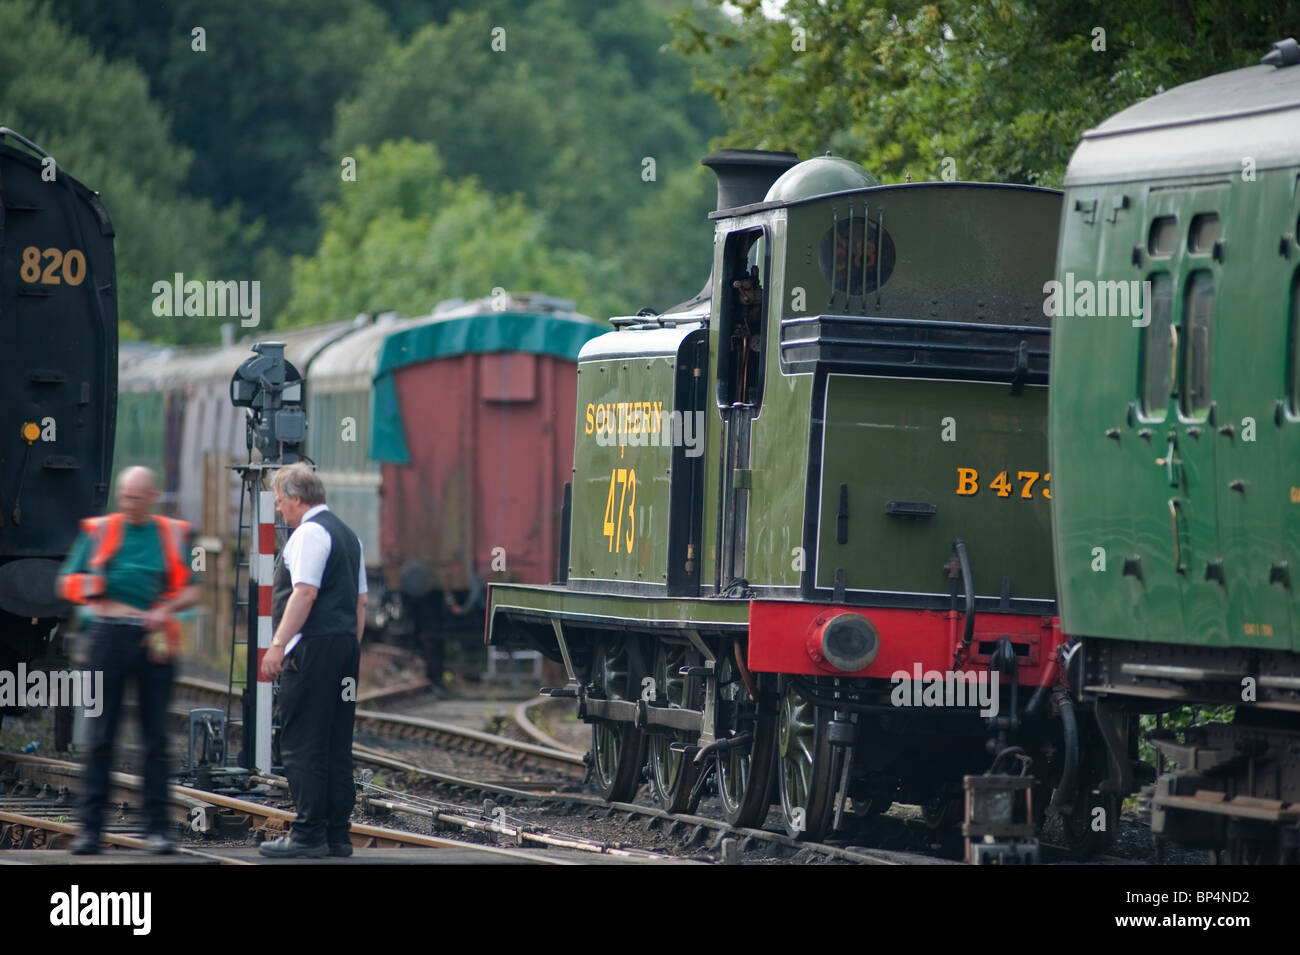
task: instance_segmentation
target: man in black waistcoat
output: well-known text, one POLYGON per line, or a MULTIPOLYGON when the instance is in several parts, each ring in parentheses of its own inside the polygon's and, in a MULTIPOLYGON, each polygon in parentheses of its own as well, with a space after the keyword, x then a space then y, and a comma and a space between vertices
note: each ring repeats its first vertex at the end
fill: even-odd
POLYGON ((326 507, 323 483, 306 464, 296 464, 277 470, 272 483, 277 508, 293 530, 277 563, 273 583, 273 638, 260 666, 263 677, 280 680, 280 745, 285 771, 298 812, 290 836, 262 843, 260 853, 272 857, 351 856, 350 817, 355 799, 351 755, 360 644, 365 625, 367 594, 363 549, 357 535, 326 507))

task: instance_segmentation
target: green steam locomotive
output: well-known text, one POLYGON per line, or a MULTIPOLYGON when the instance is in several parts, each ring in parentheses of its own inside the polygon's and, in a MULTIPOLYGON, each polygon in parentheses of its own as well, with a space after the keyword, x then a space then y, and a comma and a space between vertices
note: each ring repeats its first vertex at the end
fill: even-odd
MULTIPOLYGON (((964 773, 982 773, 1000 758, 1034 777, 1041 789, 1089 790, 1049 700, 1061 674, 1050 537, 1052 478, 1047 460, 1048 320, 1041 290, 1053 275, 1061 193, 1024 186, 943 182, 880 185, 864 168, 840 158, 728 151, 704 160, 720 179, 712 277, 701 295, 668 311, 613 320, 616 329, 586 344, 579 358, 576 444, 559 583, 549 586, 492 585, 487 622, 489 642, 532 645, 563 661, 583 718, 593 724, 592 761, 596 785, 611 801, 631 798, 645 773, 654 797, 671 812, 690 808, 710 781, 732 825, 760 825, 775 802, 790 835, 813 839, 902 801, 921 805, 936 826, 953 817, 964 773)), ((1087 798, 1061 798, 1057 804, 1086 832, 1087 798)))

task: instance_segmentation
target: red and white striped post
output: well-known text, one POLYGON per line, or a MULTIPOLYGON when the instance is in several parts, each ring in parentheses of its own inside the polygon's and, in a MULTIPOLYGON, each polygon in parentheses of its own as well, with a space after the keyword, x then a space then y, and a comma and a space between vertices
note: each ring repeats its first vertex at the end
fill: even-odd
POLYGON ((256 618, 255 627, 257 651, 257 676, 255 706, 256 724, 254 728, 254 765, 259 772, 268 773, 272 770, 272 717, 273 683, 262 675, 261 662, 272 641, 272 587, 276 549, 275 500, 273 491, 257 490, 254 495, 256 506, 255 525, 250 556, 250 575, 256 589, 256 618))

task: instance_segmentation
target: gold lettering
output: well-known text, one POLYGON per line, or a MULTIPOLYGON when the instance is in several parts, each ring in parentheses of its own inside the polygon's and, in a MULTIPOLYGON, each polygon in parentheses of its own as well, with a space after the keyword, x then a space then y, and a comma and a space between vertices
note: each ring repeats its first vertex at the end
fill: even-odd
MULTIPOLYGON (((602 403, 587 403, 585 411, 585 435, 597 434, 624 435, 640 434, 644 435, 663 434, 665 425, 664 400, 645 400, 602 403)), ((653 444, 658 442, 648 441, 638 443, 653 444)))

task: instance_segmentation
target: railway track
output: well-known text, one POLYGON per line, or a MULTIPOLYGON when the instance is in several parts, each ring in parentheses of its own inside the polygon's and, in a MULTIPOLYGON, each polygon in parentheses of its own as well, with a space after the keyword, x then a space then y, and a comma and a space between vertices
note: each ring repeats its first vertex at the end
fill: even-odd
MULTIPOLYGON (((76 763, 18 754, 4 754, 0 760, 5 775, 41 787, 35 796, 20 784, 0 798, 0 849, 66 848, 77 832, 77 827, 56 817, 69 813, 69 785, 80 777, 80 767, 76 763)), ((659 854, 617 848, 577 837, 552 834, 537 827, 525 834, 502 823, 501 817, 455 811, 449 806, 422 805, 401 794, 389 793, 382 797, 362 794, 365 802, 385 811, 421 815, 444 828, 455 828, 495 840, 504 836, 517 843, 587 854, 599 853, 625 861, 673 861, 659 854)), ((248 835, 284 835, 294 812, 263 802, 179 786, 170 787, 173 819, 183 819, 194 833, 226 833, 235 828, 248 835)), ((544 864, 572 864, 573 859, 511 847, 458 840, 436 835, 357 822, 351 826, 352 844, 359 848, 448 848, 483 855, 544 864)), ((180 845, 178 853, 224 864, 249 864, 252 860, 236 857, 227 852, 180 845)), ((130 774, 114 773, 112 783, 116 795, 127 791, 138 800, 143 780, 130 774)), ((144 840, 122 833, 108 832, 102 840, 111 847, 147 850, 144 840)), ((251 777, 250 781, 287 791, 287 781, 277 776, 251 777)))
POLYGON ((742 856, 759 850, 773 858, 792 858, 797 862, 818 860, 877 865, 903 865, 908 864, 945 865, 954 863, 932 855, 797 841, 783 834, 761 829, 737 829, 720 820, 698 815, 668 813, 656 807, 632 803, 608 803, 595 796, 557 792, 541 793, 441 773, 365 747, 353 747, 355 760, 431 782, 449 794, 482 793, 493 816, 504 824, 527 829, 528 820, 496 812, 512 805, 529 807, 540 813, 561 811, 566 816, 584 815, 588 818, 638 820, 644 831, 661 830, 670 838, 680 834, 681 849, 697 849, 724 862, 740 861, 742 856))
POLYGON ((582 753, 563 743, 541 729, 534 720, 531 712, 542 707, 555 705, 556 701, 553 697, 540 696, 524 701, 516 706, 513 714, 515 726, 535 742, 552 749, 570 752, 582 755, 582 753))
MULTIPOLYGON (((519 704, 515 709, 516 722, 535 740, 547 739, 551 744, 521 741, 421 717, 358 709, 357 730, 400 743, 405 748, 423 743, 506 767, 513 776, 501 779, 476 771, 473 776, 418 764, 403 755, 358 743, 353 747, 356 761, 433 786, 435 793, 461 802, 435 799, 419 794, 361 785, 361 802, 375 812, 405 814, 423 818, 435 824, 543 846, 552 837, 561 843, 576 842, 570 834, 555 836, 541 820, 555 814, 604 824, 619 822, 676 842, 675 851, 698 853, 723 862, 765 858, 868 864, 953 864, 952 860, 927 853, 880 848, 795 841, 782 833, 756 828, 735 829, 719 819, 699 814, 670 814, 657 807, 628 802, 609 803, 598 797, 558 790, 574 784, 585 772, 585 758, 537 729, 527 711, 546 700, 542 698, 519 704), (545 771, 545 778, 519 778, 531 768, 545 771), (465 806, 471 795, 484 806, 465 806)), ((225 705, 226 686, 185 676, 178 679, 178 699, 208 706, 225 705)), ((173 793, 180 798, 175 821, 187 824, 203 793, 178 787, 173 793)), ((624 840, 609 837, 587 840, 583 852, 608 850, 624 840)), ((1053 861, 1066 859, 1064 848, 1043 844, 1044 855, 1053 861)), ((285 785, 282 776, 255 777, 273 788, 285 785)), ((390 698, 413 688, 373 693, 368 699, 390 698)), ((118 787, 114 799, 129 798, 129 786, 118 787)), ((1103 857, 1098 861, 1123 862, 1117 857, 1103 857)), ((178 709, 173 715, 180 720, 188 712, 178 709)), ((281 822, 272 831, 283 831, 281 822)))
MULTIPOLYGON (((516 801, 537 807, 539 813, 561 810, 566 816, 583 815, 590 819, 620 820, 679 840, 680 850, 700 850, 724 862, 760 854, 806 861, 818 859, 865 864, 953 864, 951 860, 927 853, 797 841, 782 833, 756 828, 735 829, 721 820, 698 814, 670 814, 658 807, 630 802, 610 803, 595 796, 558 791, 558 787, 582 779, 586 770, 585 758, 538 728, 529 711, 552 701, 541 697, 519 703, 513 711, 516 725, 535 742, 527 742, 421 717, 358 709, 356 730, 407 744, 422 743, 474 757, 485 757, 517 774, 536 768, 552 778, 536 780, 475 778, 416 763, 361 743, 354 746, 354 760, 429 781, 446 793, 461 794, 478 793, 497 802, 497 810, 516 801)), ((225 685, 182 677, 186 691, 201 699, 225 698, 225 685)), ((1064 848, 1044 847, 1055 860, 1068 857, 1064 848)), ((417 800, 413 806, 416 816, 426 807, 417 800)), ((529 821, 516 820, 517 827, 528 828, 529 821)), ((405 809, 395 804, 390 811, 401 812, 405 809)))
MULTIPOLYGON (((380 711, 361 707, 398 698, 419 688, 415 683, 380 690, 364 691, 359 695, 355 731, 409 743, 429 743, 446 750, 489 759, 516 773, 536 770, 545 773, 558 784, 581 779, 585 773, 586 764, 582 755, 566 748, 512 739, 437 720, 380 711)), ((179 677, 175 683, 175 697, 182 708, 187 701, 197 705, 225 708, 227 691, 226 685, 191 677, 179 677)), ((188 711, 177 708, 174 715, 184 716, 188 711)), ((428 681, 419 681, 426 688, 428 681)))

